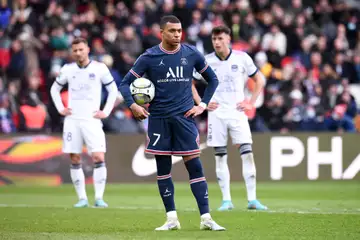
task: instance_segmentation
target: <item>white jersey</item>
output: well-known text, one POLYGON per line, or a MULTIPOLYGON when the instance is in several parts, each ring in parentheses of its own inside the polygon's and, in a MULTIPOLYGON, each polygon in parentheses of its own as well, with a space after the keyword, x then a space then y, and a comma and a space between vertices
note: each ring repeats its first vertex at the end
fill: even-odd
POLYGON ((56 82, 61 85, 68 83, 68 108, 70 108, 73 113, 66 118, 89 120, 94 119, 93 114, 100 109, 102 88, 102 84, 107 85, 113 82, 113 78, 109 70, 105 64, 96 61, 92 61, 85 67, 78 67, 77 63, 65 64, 60 71, 60 75, 57 77, 56 82))
MULTIPOLYGON (((258 70, 250 56, 246 53, 241 51, 231 50, 229 57, 222 61, 214 52, 205 56, 205 58, 209 66, 213 69, 217 76, 219 81, 219 84, 211 100, 218 103, 219 105, 218 109, 212 112, 222 118, 232 119, 238 119, 240 114, 245 114, 236 110, 236 104, 244 100, 244 91, 245 85, 249 77, 255 75, 258 70)), ((199 80, 201 77, 197 72, 194 77, 199 80)))

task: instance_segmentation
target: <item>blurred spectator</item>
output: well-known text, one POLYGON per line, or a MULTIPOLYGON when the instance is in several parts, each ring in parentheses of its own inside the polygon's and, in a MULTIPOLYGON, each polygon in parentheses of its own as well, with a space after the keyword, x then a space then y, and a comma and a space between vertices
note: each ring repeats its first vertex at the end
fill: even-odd
MULTIPOLYGON (((115 81, 117 86, 119 86, 122 79, 121 75, 119 74, 117 70, 113 68, 113 58, 109 55, 104 55, 102 58, 102 62, 107 66, 111 74, 115 81)), ((108 94, 108 93, 105 87, 103 85, 102 90, 102 103, 105 104, 108 94)))
POLYGON ((10 19, 12 12, 8 5, 8 0, 1 0, 0 3, 0 28, 2 29, 6 29, 10 23, 10 19))
POLYGON ((253 14, 254 13, 250 13, 246 15, 244 20, 243 20, 241 25, 240 28, 240 36, 243 40, 248 41, 249 41, 251 37, 256 36, 256 37, 260 37, 261 32, 260 27, 253 14))
POLYGON ((301 125, 304 120, 306 112, 305 106, 303 103, 303 96, 302 92, 298 89, 295 89, 290 92, 289 98, 290 97, 291 104, 288 111, 285 115, 284 118, 285 124, 289 130, 293 131, 297 131, 301 130, 301 125))
POLYGON ((20 108, 19 131, 30 132, 43 132, 46 130, 47 126, 48 117, 47 116, 47 112, 45 106, 37 102, 30 96, 28 96, 23 102, 20 106, 20 108))
MULTIPOLYGON (((222 24, 227 24, 232 30, 232 49, 245 51, 251 56, 261 72, 266 76, 266 87, 258 108, 250 118, 251 130, 266 131, 354 131, 354 120, 359 112, 354 97, 358 98, 355 90, 360 88, 360 10, 355 1, 305 0, 232 0, 123 0, 95 1, 81 0, 77 1, 65 0, 58 1, 30 0, 0 0, 0 92, 1 132, 26 131, 40 131, 44 130, 61 131, 62 119, 49 99, 49 88, 64 64, 72 61, 70 46, 71 41, 78 36, 86 38, 91 46, 91 58, 106 63, 117 84, 129 70, 137 58, 144 50, 160 43, 160 34, 159 19, 166 14, 174 14, 180 18, 183 26, 183 41, 194 45, 201 52, 205 54, 212 52, 211 31, 213 27, 222 24), (31 128, 25 114, 37 112, 42 116, 37 128, 31 128)), ((137 123, 122 102, 118 102, 116 108, 105 125, 106 131, 135 133, 144 131, 147 122, 137 123)), ((206 112, 196 119, 201 132, 206 128, 206 112)), ((206 85, 202 82, 195 84, 201 95, 206 85)), ((61 95, 65 105, 67 102, 66 85, 61 95)), ((107 93, 103 87, 102 105, 106 99, 107 93)))
POLYGON ((143 43, 143 49, 147 49, 160 43, 161 41, 160 26, 158 23, 154 23, 153 25, 152 23, 149 34, 145 37, 144 36, 143 43))
POLYGON ((129 25, 124 27, 122 31, 118 37, 117 41, 119 49, 121 52, 125 52, 129 54, 131 58, 135 58, 140 54, 142 50, 142 46, 141 42, 139 38, 136 34, 134 28, 129 25))
POLYGON ((287 130, 285 124, 284 120, 284 116, 286 113, 286 108, 283 96, 279 94, 276 94, 268 101, 265 104, 260 110, 260 113, 266 121, 269 128, 274 131, 281 131, 283 132, 287 130))
POLYGON ((97 38, 93 40, 91 50, 90 57, 92 60, 101 61, 102 61, 103 58, 107 53, 104 47, 102 40, 99 38, 97 38))
POLYGON ((278 25, 274 24, 270 27, 270 32, 266 33, 263 37, 262 44, 262 49, 266 50, 273 49, 273 51, 277 51, 281 56, 284 56, 286 52, 287 40, 285 35, 280 29, 278 25))
POLYGON ((16 131, 15 125, 12 118, 12 115, 9 109, 9 99, 7 94, 3 92, 0 92, 0 133, 5 133, 5 134, 17 132, 16 131))
POLYGON ((25 61, 26 63, 25 71, 28 73, 33 73, 38 72, 40 68, 39 63, 39 56, 38 51, 40 51, 43 47, 43 45, 41 41, 34 37, 32 28, 30 27, 24 27, 24 28, 23 32, 19 35, 19 40, 20 40, 24 50, 25 61))
POLYGON ((144 130, 140 124, 140 123, 136 122, 133 120, 131 111, 125 105, 117 103, 116 102, 116 106, 115 106, 113 111, 110 116, 106 119, 104 121, 104 126, 105 130, 116 133, 131 134, 142 133, 145 131, 144 130))
POLYGON ((7 68, 7 76, 11 79, 20 79, 24 77, 25 71, 26 61, 24 52, 22 47, 20 41, 16 39, 12 42, 10 54, 11 55, 10 62, 7 68))
POLYGON ((358 84, 360 84, 360 52, 357 53, 356 52, 353 58, 353 64, 354 74, 351 75, 350 80, 351 78, 351 83, 358 84))

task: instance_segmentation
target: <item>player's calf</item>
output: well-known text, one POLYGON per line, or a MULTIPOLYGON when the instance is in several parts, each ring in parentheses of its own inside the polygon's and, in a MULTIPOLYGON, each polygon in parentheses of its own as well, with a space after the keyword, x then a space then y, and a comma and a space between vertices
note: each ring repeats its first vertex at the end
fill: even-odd
POLYGON ((224 147, 214 147, 215 154, 216 170, 217 179, 221 190, 223 199, 222 200, 222 204, 218 209, 219 211, 223 211, 230 210, 234 207, 231 201, 230 188, 230 174, 227 161, 227 150, 226 146, 222 146, 224 147))
POLYGON ((263 205, 257 200, 256 195, 256 170, 253 153, 252 150, 252 145, 250 144, 242 144, 240 145, 239 146, 239 150, 242 160, 243 172, 243 176, 245 183, 247 191, 248 201, 248 209, 266 210, 268 208, 267 207, 263 205))
POLYGON ((78 203, 73 206, 76 207, 86 207, 88 206, 88 202, 86 193, 85 184, 85 177, 81 164, 81 159, 80 154, 70 154, 71 161, 70 174, 73 184, 79 199, 78 203))
POLYGON ((104 159, 104 155, 106 155, 102 152, 94 152, 96 153, 92 153, 92 157, 94 164, 93 178, 94 182, 95 196, 95 207, 108 207, 107 203, 103 201, 103 197, 105 189, 107 177, 107 170, 106 165, 104 159))
POLYGON ((163 226, 154 229, 158 231, 171 230, 175 230, 180 229, 180 224, 178 220, 174 199, 174 186, 171 175, 172 161, 171 156, 156 155, 155 157, 157 166, 157 181, 159 192, 163 202, 166 212, 167 220, 163 226))
POLYGON ((185 165, 188 171, 189 175, 191 189, 193 193, 193 194, 196 199, 199 209, 201 215, 210 213, 209 212, 208 195, 208 189, 206 180, 203 171, 202 165, 198 155, 194 155, 196 156, 187 156, 183 158, 185 162, 185 165))
POLYGON ((226 229, 220 226, 213 220, 212 220, 211 216, 209 212, 208 193, 208 189, 206 180, 204 175, 203 170, 199 156, 200 155, 195 155, 191 156, 187 156, 183 157, 185 164, 189 174, 190 182, 191 189, 196 199, 199 209, 201 217, 200 218, 200 230, 211 230, 215 231, 224 230, 226 229))

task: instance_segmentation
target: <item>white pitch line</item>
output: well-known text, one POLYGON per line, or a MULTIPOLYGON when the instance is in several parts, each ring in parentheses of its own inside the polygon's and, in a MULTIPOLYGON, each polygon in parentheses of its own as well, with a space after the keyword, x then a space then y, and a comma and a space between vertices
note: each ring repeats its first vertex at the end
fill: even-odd
MULTIPOLYGON (((323 211, 317 208, 316 211, 309 211, 297 209, 279 209, 273 210, 261 211, 242 209, 235 209, 231 211, 236 212, 254 212, 258 213, 283 214, 289 214, 293 213, 298 214, 308 214, 331 215, 360 215, 360 209, 350 210, 344 209, 340 209, 337 211, 323 211)), ((0 208, 56 208, 69 209, 73 209, 73 206, 61 205, 42 205, 20 204, 0 204, 0 208)), ((107 209, 112 209, 135 210, 148 210, 163 211, 164 209, 163 207, 137 206, 112 206, 107 209)), ((185 208, 183 209, 179 209, 180 211, 191 212, 195 212, 199 209, 191 208, 185 208)), ((94 206, 89 208, 95 208, 94 206)))

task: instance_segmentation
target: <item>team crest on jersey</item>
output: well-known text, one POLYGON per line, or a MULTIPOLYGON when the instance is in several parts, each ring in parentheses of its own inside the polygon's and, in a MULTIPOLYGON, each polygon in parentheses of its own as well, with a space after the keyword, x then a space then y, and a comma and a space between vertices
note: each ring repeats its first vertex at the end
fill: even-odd
POLYGON ((94 73, 90 73, 89 76, 90 81, 91 80, 95 80, 95 74, 94 73))
POLYGON ((233 72, 237 72, 239 68, 238 65, 232 65, 231 68, 233 72))
POLYGON ((186 58, 182 58, 180 59, 181 65, 187 65, 188 63, 187 59, 186 58))

